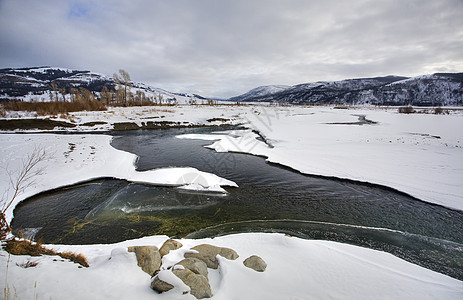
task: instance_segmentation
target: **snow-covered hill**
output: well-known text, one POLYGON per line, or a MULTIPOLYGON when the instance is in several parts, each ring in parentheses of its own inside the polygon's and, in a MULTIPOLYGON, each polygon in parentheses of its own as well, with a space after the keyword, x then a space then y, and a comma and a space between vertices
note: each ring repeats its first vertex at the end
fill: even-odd
MULTIPOLYGON (((53 82, 60 89, 64 89, 68 98, 71 88, 84 87, 98 96, 104 85, 110 90, 114 90, 117 86, 113 78, 109 76, 88 71, 73 70, 65 68, 39 67, 35 68, 4 69, 0 69, 0 101, 7 101, 15 99, 26 101, 49 101, 53 82)), ((162 89, 149 86, 142 83, 132 82, 131 93, 143 92, 147 98, 159 99, 160 95, 163 102, 191 103, 192 101, 201 103, 204 98, 196 95, 182 94, 172 93, 162 89)))
POLYGON ((233 101, 253 101, 254 98, 259 99, 259 97, 268 96, 285 90, 289 88, 290 88, 290 86, 280 85, 271 85, 267 86, 261 86, 251 90, 248 92, 239 96, 233 97, 228 100, 233 101))
POLYGON ((231 98, 228 100, 237 101, 268 102, 301 103, 333 104, 356 105, 361 104, 384 105, 420 105, 424 106, 447 105, 463 105, 463 73, 436 73, 438 74, 420 76, 412 78, 393 76, 371 78, 351 79, 329 82, 319 82, 296 85, 274 92, 265 92, 265 87, 255 89, 243 95, 231 98), (252 91, 262 91, 257 93, 252 91))

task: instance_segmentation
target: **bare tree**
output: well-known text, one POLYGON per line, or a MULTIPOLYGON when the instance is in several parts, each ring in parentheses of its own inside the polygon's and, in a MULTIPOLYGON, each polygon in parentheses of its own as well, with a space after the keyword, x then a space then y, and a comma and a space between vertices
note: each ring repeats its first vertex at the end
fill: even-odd
POLYGON ((59 89, 56 83, 54 82, 52 82, 51 85, 51 87, 53 91, 53 97, 51 93, 50 92, 50 97, 52 102, 54 101, 59 102, 59 89))
POLYGON ((66 89, 64 88, 60 88, 59 91, 61 93, 63 100, 63 102, 66 102, 66 89))
POLYGON ((88 89, 81 87, 79 87, 79 91, 82 101, 87 102, 91 102, 95 100, 95 98, 91 91, 88 90, 88 89))
POLYGON ((0 201, 1 209, 0 231, 7 232, 12 231, 6 219, 5 213, 13 203, 15 199, 29 187, 35 183, 35 177, 43 173, 44 169, 38 167, 39 163, 47 158, 46 150, 42 147, 35 147, 33 151, 23 159, 20 166, 17 170, 11 171, 6 166, 5 170, 9 177, 9 186, 5 191, 0 201), (10 197, 9 195, 12 190, 12 194, 10 197))
POLYGON ((132 86, 131 80, 130 76, 126 70, 121 69, 120 68, 119 73, 120 74, 114 73, 113 77, 117 84, 119 90, 122 90, 122 95, 123 105, 126 106, 129 98, 133 98, 132 97, 130 90, 132 86))
POLYGON ((100 93, 100 98, 103 103, 107 105, 109 105, 111 103, 112 97, 112 92, 105 86, 104 85, 100 93))

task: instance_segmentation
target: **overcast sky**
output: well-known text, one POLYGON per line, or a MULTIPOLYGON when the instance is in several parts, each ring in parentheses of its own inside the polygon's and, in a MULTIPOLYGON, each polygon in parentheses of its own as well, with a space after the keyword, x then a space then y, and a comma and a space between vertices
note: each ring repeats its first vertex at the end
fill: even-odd
POLYGON ((439 72, 463 72, 463 0, 356 0, 352 1, 270 0, 161 0, 107 0, 91 1, 81 0, 0 0, 0 68, 50 65, 97 72, 110 75, 122 68, 129 72, 133 80, 176 92, 198 93, 205 96, 226 97, 238 95, 258 86, 276 84, 291 85, 322 80, 333 80, 394 74, 409 76, 439 72))

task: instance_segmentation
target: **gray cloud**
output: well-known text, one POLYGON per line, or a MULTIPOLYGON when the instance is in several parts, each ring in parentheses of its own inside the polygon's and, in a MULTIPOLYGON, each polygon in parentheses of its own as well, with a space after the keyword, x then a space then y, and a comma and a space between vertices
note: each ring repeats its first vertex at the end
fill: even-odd
POLYGON ((393 74, 410 76, 441 71, 463 71, 463 17, 463 2, 459 0, 415 0, 399 1, 395 0, 317 1, 290 0, 242 1, 201 0, 147 1, 142 0, 128 1, 51 0, 47 1, 23 0, 0 0, 0 67, 48 65, 90 70, 111 75, 120 68, 126 69, 135 80, 174 91, 194 92, 209 96, 227 97, 239 94, 259 85, 274 84, 295 84, 320 80, 335 80, 347 78, 393 74))

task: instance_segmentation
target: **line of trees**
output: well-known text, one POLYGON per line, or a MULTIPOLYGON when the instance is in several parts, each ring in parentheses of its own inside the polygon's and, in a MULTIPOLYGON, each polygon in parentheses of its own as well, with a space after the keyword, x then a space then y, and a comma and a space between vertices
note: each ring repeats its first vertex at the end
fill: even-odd
MULTIPOLYGON (((176 98, 164 99, 161 94, 148 95, 143 91, 135 88, 136 92, 132 92, 134 86, 128 72, 122 69, 117 73, 113 73, 114 84, 102 81, 98 87, 102 86, 100 91, 96 90, 91 91, 87 88, 83 87, 68 87, 58 86, 57 82, 51 82, 49 93, 50 102, 38 101, 25 102, 17 101, 11 101, 3 104, 1 109, 19 111, 34 111, 42 115, 61 113, 86 110, 90 111, 101 110, 106 110, 108 106, 140 106, 163 105, 170 105, 177 104, 176 98)), ((214 100, 206 99, 201 101, 203 104, 214 105, 218 102, 214 100)), ((196 99, 192 97, 189 103, 193 105, 198 104, 196 99)))
POLYGON ((84 87, 72 88, 68 91, 64 88, 59 88, 55 82, 51 82, 51 89, 49 92, 49 97, 52 102, 66 102, 87 104, 87 105, 96 101, 100 102, 104 106, 130 106, 153 105, 162 105, 164 100, 162 95, 148 97, 144 91, 138 90, 134 93, 132 91, 133 85, 129 73, 121 68, 118 73, 114 73, 113 78, 116 84, 117 88, 108 88, 105 84, 99 93, 90 91, 84 87))
POLYGON ((111 90, 104 86, 100 93, 100 99, 105 105, 122 106, 136 106, 155 105, 159 105, 163 104, 163 99, 162 95, 155 95, 150 97, 146 95, 144 91, 138 90, 134 93, 132 91, 133 85, 130 76, 128 72, 120 68, 119 73, 113 73, 113 78, 117 86, 117 89, 111 90))

